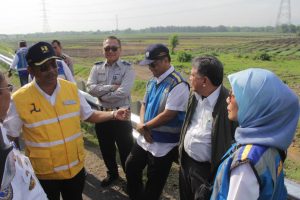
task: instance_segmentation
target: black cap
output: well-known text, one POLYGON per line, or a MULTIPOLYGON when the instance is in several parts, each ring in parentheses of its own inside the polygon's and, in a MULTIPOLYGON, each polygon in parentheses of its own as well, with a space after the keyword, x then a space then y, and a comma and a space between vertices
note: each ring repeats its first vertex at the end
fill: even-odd
POLYGON ((158 59, 166 56, 169 55, 169 50, 165 45, 161 44, 152 44, 154 45, 150 45, 146 50, 145 57, 145 59, 138 64, 143 65, 148 65, 152 63, 153 62, 158 59))
POLYGON ((39 42, 35 44, 28 49, 28 54, 27 52, 26 59, 27 61, 29 66, 39 66, 51 59, 56 59, 58 58, 55 54, 54 50, 50 44, 46 42, 39 42))

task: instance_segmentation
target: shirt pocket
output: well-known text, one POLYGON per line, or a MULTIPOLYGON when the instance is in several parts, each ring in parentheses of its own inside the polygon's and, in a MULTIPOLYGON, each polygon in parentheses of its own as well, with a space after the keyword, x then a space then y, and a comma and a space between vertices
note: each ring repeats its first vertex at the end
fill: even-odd
POLYGON ((48 174, 53 173, 53 165, 49 150, 39 150, 41 149, 37 150, 30 151, 29 157, 34 170, 36 174, 48 174))
POLYGON ((119 85, 120 85, 122 81, 121 82, 122 78, 122 75, 119 73, 114 73, 112 77, 112 84, 119 85))
POLYGON ((97 77, 97 81, 98 83, 101 82, 105 82, 106 80, 106 73, 104 72, 99 72, 97 77))
POLYGON ((212 130, 213 122, 212 112, 211 111, 207 111, 206 110, 205 115, 203 123, 204 122, 203 126, 204 124, 204 128, 206 131, 210 131, 212 130))

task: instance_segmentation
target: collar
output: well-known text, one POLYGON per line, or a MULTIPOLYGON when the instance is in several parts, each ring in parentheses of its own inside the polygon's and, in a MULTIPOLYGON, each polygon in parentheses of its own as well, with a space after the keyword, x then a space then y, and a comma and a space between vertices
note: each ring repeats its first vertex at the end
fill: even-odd
POLYGON ((157 79, 155 76, 155 79, 157 83, 158 84, 164 80, 168 75, 172 73, 175 69, 173 66, 169 66, 171 67, 159 77, 157 79))
POLYGON ((119 59, 111 65, 110 66, 107 62, 107 60, 105 60, 104 65, 106 67, 111 67, 118 66, 116 67, 122 66, 122 64, 121 59, 119 59))
MULTIPOLYGON (((221 84, 216 90, 207 97, 206 98, 208 102, 211 107, 214 107, 216 103, 219 96, 222 84, 221 84)), ((198 101, 202 102, 205 100, 201 98, 203 97, 202 96, 195 92, 194 93, 197 100, 198 101)))
POLYGON ((59 82, 57 79, 57 84, 55 89, 52 94, 53 95, 49 95, 42 90, 36 82, 34 78, 33 83, 34 85, 38 90, 41 94, 47 98, 49 98, 55 94, 59 91, 61 87, 59 82))

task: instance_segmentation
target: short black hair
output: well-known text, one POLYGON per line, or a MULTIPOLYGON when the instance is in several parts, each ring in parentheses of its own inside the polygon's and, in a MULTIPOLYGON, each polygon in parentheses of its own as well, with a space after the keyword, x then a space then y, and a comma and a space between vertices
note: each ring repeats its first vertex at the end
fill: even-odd
POLYGON ((166 55, 158 59, 159 60, 163 60, 164 58, 168 58, 168 61, 171 62, 171 58, 169 54, 166 55))
POLYGON ((26 47, 27 45, 27 44, 25 40, 21 40, 19 43, 19 47, 26 47))
POLYGON ((54 40, 50 43, 53 45, 55 43, 57 43, 58 46, 61 47, 61 44, 59 40, 54 40))
POLYGON ((111 39, 112 40, 117 40, 117 41, 119 45, 119 47, 121 47, 121 43, 120 39, 115 36, 108 36, 108 37, 104 39, 103 43, 107 40, 111 39))
POLYGON ((204 56, 200 56, 193 59, 192 63, 192 67, 197 69, 198 74, 201 76, 207 76, 214 86, 218 86, 222 84, 223 80, 223 64, 215 57, 210 55, 206 55, 204 56))

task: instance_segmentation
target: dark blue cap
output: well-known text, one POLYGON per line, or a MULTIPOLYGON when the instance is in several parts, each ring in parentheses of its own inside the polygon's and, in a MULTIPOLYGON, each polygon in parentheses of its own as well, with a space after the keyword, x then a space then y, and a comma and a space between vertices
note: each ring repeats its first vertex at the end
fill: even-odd
POLYGON ((157 60, 168 55, 169 55, 169 50, 165 45, 161 44, 152 44, 154 45, 150 45, 146 50, 145 57, 145 59, 138 64, 142 65, 148 65, 157 60))
POLYGON ((27 61, 29 66, 40 66, 44 64, 46 62, 51 59, 58 59, 58 57, 56 56, 53 48, 49 43, 45 42, 39 42, 35 44, 28 49, 28 54, 27 52, 26 59, 27 61))

